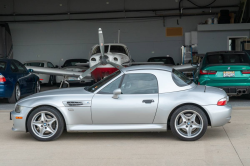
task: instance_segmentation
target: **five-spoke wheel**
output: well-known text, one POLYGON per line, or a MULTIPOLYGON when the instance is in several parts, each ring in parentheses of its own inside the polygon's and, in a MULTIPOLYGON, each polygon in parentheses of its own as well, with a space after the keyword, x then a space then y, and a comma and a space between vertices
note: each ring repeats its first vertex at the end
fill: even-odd
POLYGON ((64 127, 64 122, 62 117, 60 113, 55 108, 46 106, 42 106, 44 107, 35 108, 37 109, 33 110, 28 119, 28 124, 27 124, 29 132, 30 132, 32 136, 38 140, 43 141, 49 141, 57 138, 62 134, 64 127))
POLYGON ((198 139, 202 137, 206 131, 208 123, 207 120, 207 118, 203 111, 198 107, 190 105, 186 105, 181 107, 176 110, 175 111, 172 116, 171 119, 170 123, 171 129, 174 135, 175 135, 182 140, 188 140, 193 141, 198 139))

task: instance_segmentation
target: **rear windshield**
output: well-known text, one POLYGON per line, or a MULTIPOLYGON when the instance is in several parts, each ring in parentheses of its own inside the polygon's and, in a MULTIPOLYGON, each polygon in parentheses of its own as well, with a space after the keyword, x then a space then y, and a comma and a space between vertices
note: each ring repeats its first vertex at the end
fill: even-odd
POLYGON ((156 58, 151 58, 147 61, 150 62, 163 62, 165 64, 170 64, 175 65, 173 58, 169 57, 154 57, 156 58))
POLYGON ((230 54, 216 54, 208 55, 207 54, 205 63, 206 65, 219 64, 225 64, 242 63, 250 63, 250 60, 248 55, 246 54, 232 54, 228 53, 230 54))
POLYGON ((175 82, 177 86, 181 87, 186 86, 192 83, 192 81, 182 73, 174 69, 172 71, 172 78, 174 82, 175 82))
POLYGON ((29 63, 24 63, 25 66, 31 66, 40 67, 44 67, 44 63, 36 62, 33 62, 29 63))
POLYGON ((0 61, 0 71, 5 71, 6 67, 6 62, 2 61, 0 61))

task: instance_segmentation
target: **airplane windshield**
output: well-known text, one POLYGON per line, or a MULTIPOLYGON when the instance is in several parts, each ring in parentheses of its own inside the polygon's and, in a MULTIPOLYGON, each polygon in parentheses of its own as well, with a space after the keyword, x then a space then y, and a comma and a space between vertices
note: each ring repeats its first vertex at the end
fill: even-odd
POLYGON ((120 70, 119 70, 115 72, 105 78, 91 86, 83 88, 85 89, 85 90, 90 92, 94 92, 100 88, 112 79, 119 75, 121 72, 120 70))
POLYGON ((128 55, 127 54, 127 53, 124 47, 123 46, 115 45, 111 45, 110 50, 111 53, 120 53, 128 55))
MULTIPOLYGON (((96 46, 92 53, 92 55, 99 53, 101 53, 100 48, 98 45, 97 48, 96 46)), ((109 45, 105 45, 104 48, 104 53, 107 53, 109 48, 109 45)))

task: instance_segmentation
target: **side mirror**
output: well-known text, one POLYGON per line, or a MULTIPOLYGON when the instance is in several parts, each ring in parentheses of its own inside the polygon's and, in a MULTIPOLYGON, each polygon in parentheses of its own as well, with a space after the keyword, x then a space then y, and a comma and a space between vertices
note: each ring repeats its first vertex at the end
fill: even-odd
POLYGON ((28 69, 28 72, 31 73, 33 72, 33 69, 28 69))
POLYGON ((118 99, 120 94, 121 94, 121 89, 120 88, 113 91, 113 97, 111 98, 115 99, 118 99))

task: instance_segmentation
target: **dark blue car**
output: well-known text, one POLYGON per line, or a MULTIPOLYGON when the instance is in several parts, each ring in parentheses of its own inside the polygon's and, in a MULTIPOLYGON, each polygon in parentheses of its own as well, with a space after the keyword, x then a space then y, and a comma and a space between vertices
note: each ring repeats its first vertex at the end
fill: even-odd
POLYGON ((16 60, 12 59, 1 59, 0 57, 0 98, 8 98, 9 103, 14 103, 19 100, 22 96, 24 96, 36 93, 40 91, 40 87, 39 78, 37 75, 30 73, 23 64, 16 60))

